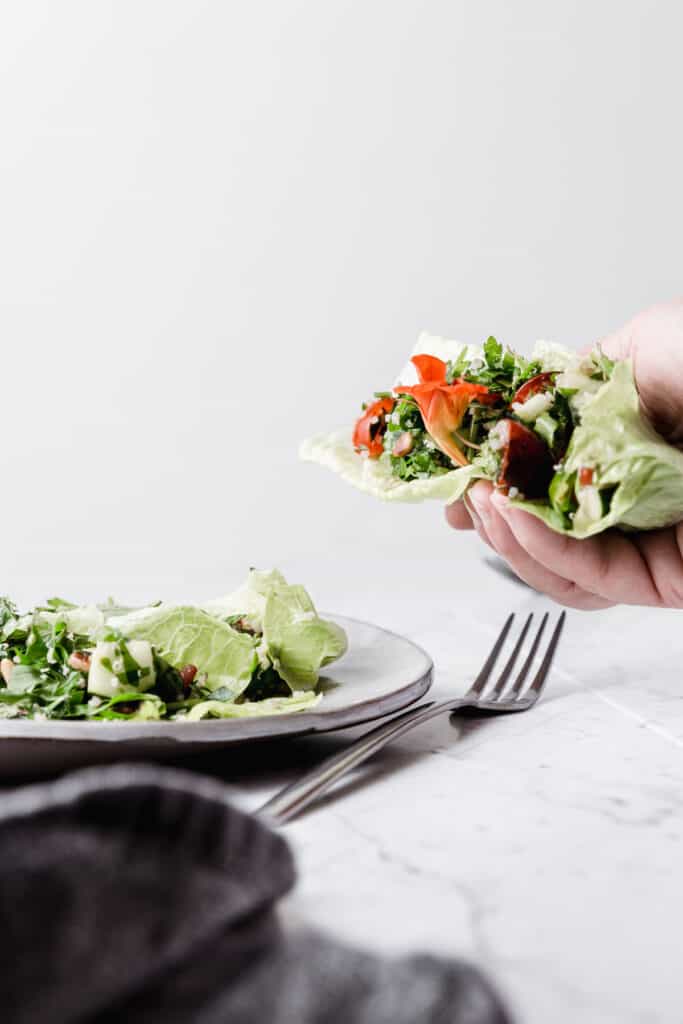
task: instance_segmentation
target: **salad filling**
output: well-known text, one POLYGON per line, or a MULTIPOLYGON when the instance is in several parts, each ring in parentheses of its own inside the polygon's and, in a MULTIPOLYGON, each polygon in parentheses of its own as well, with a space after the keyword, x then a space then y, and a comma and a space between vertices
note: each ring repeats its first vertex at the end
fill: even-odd
POLYGON ((429 354, 417 354, 410 359, 419 379, 416 385, 397 385, 392 392, 378 393, 374 403, 365 408, 353 434, 355 450, 373 460, 386 459, 392 475, 403 481, 439 476, 467 466, 473 475, 490 479, 513 498, 544 500, 563 521, 573 519, 583 501, 609 502, 610 488, 602 490, 595 465, 568 472, 563 464, 574 430, 580 423, 586 395, 594 394, 611 376, 615 364, 598 350, 579 362, 573 369, 547 369, 539 358, 525 359, 489 336, 480 356, 463 349, 454 359, 444 360, 429 354))
POLYGON ((206 718, 239 718, 304 711, 320 701, 317 686, 321 669, 344 654, 348 642, 340 626, 319 617, 304 587, 288 585, 281 573, 252 571, 245 585, 237 592, 200 607, 157 604, 138 609, 123 609, 111 603, 81 608, 57 597, 23 615, 8 598, 0 598, 0 718, 103 720, 198 720, 206 718))

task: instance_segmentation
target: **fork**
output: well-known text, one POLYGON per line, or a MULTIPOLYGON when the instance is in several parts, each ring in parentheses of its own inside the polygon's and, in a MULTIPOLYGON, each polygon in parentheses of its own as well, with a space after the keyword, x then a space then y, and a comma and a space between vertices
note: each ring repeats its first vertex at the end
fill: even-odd
POLYGON ((527 688, 523 689, 541 642, 548 619, 546 612, 522 666, 511 687, 505 692, 508 683, 532 623, 533 613, 528 616, 511 653, 492 689, 486 692, 486 688, 515 618, 514 613, 508 617, 481 670, 465 695, 440 702, 428 702, 409 709, 367 732, 343 751, 328 758, 297 781, 288 785, 262 806, 257 813, 270 824, 276 826, 286 823, 328 790, 344 775, 391 742, 421 724, 443 713, 466 713, 484 716, 526 711, 534 706, 544 688, 567 614, 563 611, 558 619, 537 673, 527 688))

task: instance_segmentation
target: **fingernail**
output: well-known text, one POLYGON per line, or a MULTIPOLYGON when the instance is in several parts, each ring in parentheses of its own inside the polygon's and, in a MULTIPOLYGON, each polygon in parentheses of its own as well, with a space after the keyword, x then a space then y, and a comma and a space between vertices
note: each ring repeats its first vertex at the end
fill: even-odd
POLYGON ((498 511, 503 515, 507 515, 510 510, 508 496, 499 491, 494 491, 491 499, 498 511))
POLYGON ((481 521, 472 501, 469 493, 463 497, 463 502, 470 516, 474 527, 477 529, 481 526, 481 521))
POLYGON ((484 525, 488 523, 490 519, 490 510, 488 506, 488 502, 487 497, 480 497, 476 492, 472 492, 469 497, 470 497, 471 503, 480 522, 480 526, 483 521, 484 525))

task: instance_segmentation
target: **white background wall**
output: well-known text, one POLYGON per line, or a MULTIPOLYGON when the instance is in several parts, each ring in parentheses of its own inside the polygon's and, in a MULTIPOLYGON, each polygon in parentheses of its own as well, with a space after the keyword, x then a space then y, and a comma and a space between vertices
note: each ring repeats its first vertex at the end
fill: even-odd
POLYGON ((335 577, 342 571, 380 593, 387 559, 421 586, 429 559, 457 567, 462 545, 477 542, 448 532, 438 507, 386 508, 347 488, 321 469, 297 465, 296 446, 303 435, 352 420, 363 397, 389 383, 421 327, 471 341, 492 332, 520 347, 540 335, 571 344, 589 341, 649 302, 680 293, 683 174, 681 8, 676 2, 498 2, 494 0, 327 0, 44 2, 27 1, 0 7, 0 341, 2 356, 2 586, 26 601, 57 591, 81 598, 115 592, 122 600, 226 590, 248 564, 279 564, 296 576, 315 571, 327 607, 334 607, 335 577))

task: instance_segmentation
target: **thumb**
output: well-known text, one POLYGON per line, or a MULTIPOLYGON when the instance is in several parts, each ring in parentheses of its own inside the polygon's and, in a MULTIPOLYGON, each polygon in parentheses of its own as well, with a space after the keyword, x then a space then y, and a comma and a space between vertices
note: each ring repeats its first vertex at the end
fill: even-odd
POLYGON ((642 411, 658 432, 675 445, 683 446, 683 302, 679 301, 652 307, 637 316, 623 327, 600 341, 605 354, 614 359, 631 358, 642 411))
POLYGON ((598 345, 609 358, 616 360, 623 360, 632 355, 633 347, 633 331, 629 323, 619 329, 583 347, 579 351, 581 355, 589 355, 598 345))

